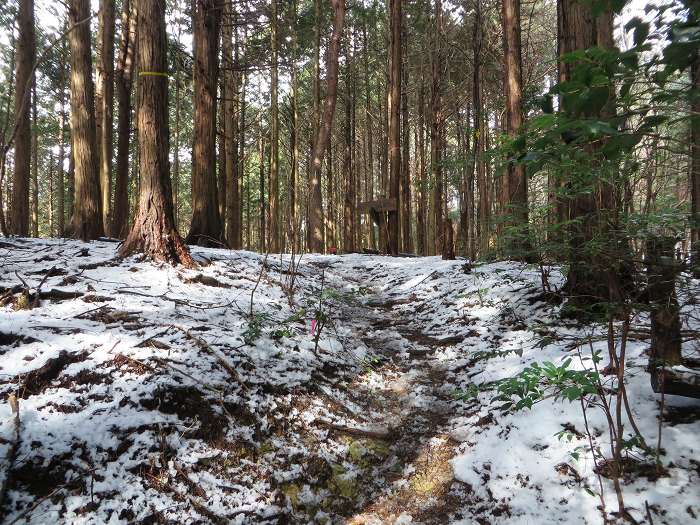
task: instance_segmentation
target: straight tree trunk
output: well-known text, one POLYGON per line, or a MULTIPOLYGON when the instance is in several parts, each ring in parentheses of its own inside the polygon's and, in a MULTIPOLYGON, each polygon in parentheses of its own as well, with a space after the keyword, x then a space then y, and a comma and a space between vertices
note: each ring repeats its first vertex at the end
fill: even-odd
MULTIPOLYGON (((408 67, 402 67, 402 73, 403 77, 402 81, 401 100, 401 132, 402 142, 401 165, 401 230, 402 248, 404 252, 409 253, 413 252, 413 242, 411 224, 412 211, 411 196, 410 149, 410 134, 408 90, 408 67)), ((406 28, 405 19, 402 25, 403 59, 407 61, 406 28)))
POLYGON ((112 223, 111 234, 116 237, 122 239, 128 234, 129 204, 128 188, 129 184, 129 161, 131 130, 131 104, 137 33, 137 7, 136 0, 123 0, 121 18, 121 37, 118 62, 116 73, 116 91, 118 120, 117 127, 117 153, 115 179, 114 204, 112 212, 112 223))
MULTIPOLYGON (((513 139, 520 134, 523 123, 522 90, 521 26, 520 21, 520 0, 502 0, 502 19, 504 38, 504 47, 506 114, 506 130, 509 137, 513 139)), ((527 237, 528 211, 527 177, 524 165, 510 162, 507 167, 507 173, 505 178, 507 206, 506 213, 512 218, 507 222, 516 230, 509 239, 507 253, 516 259, 523 260, 529 260, 527 237)))
POLYGON ((34 0, 19 0, 18 22, 19 34, 16 43, 14 120, 16 128, 12 193, 10 220, 10 233, 22 236, 28 236, 30 215, 29 204, 30 169, 31 159, 31 131, 30 100, 33 81, 33 67, 36 55, 34 9, 34 0))
POLYGON ((57 142, 58 144, 57 167, 56 180, 56 212, 57 216, 56 227, 56 233, 59 238, 65 235, 65 177, 64 169, 65 155, 65 135, 66 112, 65 108, 66 102, 65 94, 66 70, 66 63, 67 57, 65 39, 62 48, 62 53, 60 67, 59 92, 59 109, 58 132, 57 142))
POLYGON ((431 205, 432 211, 432 219, 429 228, 433 241, 431 248, 431 254, 438 254, 442 252, 442 245, 444 212, 442 156, 442 129, 443 125, 442 104, 442 74, 443 62, 441 46, 442 26, 442 0, 435 0, 435 41, 433 49, 432 66, 431 115, 430 145, 431 151, 431 167, 433 188, 431 205))
POLYGON ((90 0, 70 0, 69 10, 70 24, 74 27, 69 36, 71 55, 71 126, 73 146, 72 151, 75 168, 75 194, 71 227, 73 236, 85 241, 98 238, 104 234, 98 165, 95 113, 94 86, 92 76, 92 68, 90 40, 90 26, 86 21, 90 16, 90 0))
MULTIPOLYGON (((180 127, 182 107, 181 96, 181 70, 182 66, 179 47, 175 45, 174 49, 175 75, 174 81, 175 85, 175 128, 173 136, 174 140, 173 153, 173 172, 172 176, 174 217, 176 229, 179 229, 179 207, 180 201, 179 197, 180 177, 180 127)), ((180 32, 178 29, 177 41, 179 44, 180 38, 180 32)))
MULTIPOLYGON (((593 174, 590 181, 584 181, 587 191, 579 191, 567 201, 572 224, 570 228, 570 265, 566 286, 571 304, 584 308, 610 299, 620 290, 620 275, 616 269, 620 263, 618 249, 611 240, 611 234, 606 225, 614 211, 615 204, 610 199, 612 190, 603 179, 593 174), (605 195, 605 201, 597 202, 597 195, 605 195), (603 253, 597 253, 597 247, 604 245, 603 253), (597 235, 603 243, 595 242, 597 235)), ((562 35, 562 55, 596 46, 612 46, 612 16, 609 9, 594 17, 591 6, 572 0, 562 0, 560 8, 562 35)), ((569 80, 577 63, 567 61, 561 64, 561 79, 569 80)), ((595 114, 583 114, 588 118, 609 118, 611 107, 595 114)), ((573 114, 567 103, 563 100, 561 109, 566 113, 573 114)), ((598 144, 583 145, 593 155, 598 144)), ((613 101, 614 93, 610 93, 609 101, 613 101)))
POLYGON ((31 196, 31 216, 32 236, 36 238, 39 237, 39 195, 38 172, 38 139, 37 116, 37 103, 36 78, 34 78, 32 88, 32 143, 31 174, 32 187, 31 196))
MULTIPOLYGON (((246 185, 247 197, 247 208, 248 218, 246 226, 247 235, 246 239, 247 249, 250 249, 250 184, 249 177, 246 176, 246 156, 245 152, 246 134, 246 98, 248 77, 243 64, 240 98, 238 104, 240 114, 239 137, 238 143, 239 147, 238 161, 239 165, 238 171, 240 183, 239 185, 242 189, 244 178, 249 181, 246 185)), ((242 247, 242 234, 243 212, 239 197, 239 217, 238 222, 239 226, 238 231, 237 246, 242 247)), ((236 40, 236 62, 239 63, 239 58, 241 55, 245 56, 239 45, 238 40, 236 40)), ((244 26, 243 35, 243 43, 246 39, 247 31, 244 26)))
POLYGON ((470 194, 470 179, 473 179, 473 165, 470 147, 471 125, 470 126, 471 112, 471 107, 468 103, 464 120, 458 115, 458 125, 460 141, 459 155, 464 159, 464 166, 461 170, 460 185, 460 218, 459 231, 460 249, 461 255, 467 258, 471 258, 470 247, 470 223, 471 221, 470 208, 472 196, 470 194))
MULTIPOLYGON (((691 108, 691 114, 695 116, 691 121, 691 163, 690 182, 691 204, 691 247, 692 261, 696 274, 700 272, 700 119, 696 116, 700 114, 700 97, 694 97, 691 108)), ((700 93, 700 56, 697 56, 691 67, 691 84, 696 93, 700 93)))
POLYGON ((320 186, 323 157, 329 141, 330 137, 337 98, 338 64, 339 53, 345 15, 345 0, 330 0, 333 11, 333 27, 328 51, 327 76, 327 90, 323 117, 314 146, 312 158, 312 178, 311 185, 313 192, 309 215, 309 225, 311 232, 309 249, 313 252, 323 252, 323 221, 320 198, 321 186, 320 186))
POLYGON ((279 179, 279 118, 278 95, 278 11, 277 0, 271 0, 271 25, 270 30, 271 38, 270 42, 271 50, 271 80, 270 133, 270 179, 269 196, 270 218, 270 251, 279 252, 281 247, 280 240, 281 229, 280 224, 279 179))
POLYGON ((396 208, 388 212, 388 244, 389 252, 393 255, 398 255, 400 236, 400 189, 401 169, 400 128, 402 65, 402 15, 401 0, 389 0, 390 15, 390 71, 388 91, 389 125, 389 159, 390 165, 389 198, 393 200, 396 208))
POLYGON ((138 15, 138 64, 140 72, 149 72, 153 74, 139 76, 140 85, 137 114, 138 144, 139 148, 140 198, 133 226, 119 252, 123 257, 140 251, 153 260, 192 267, 194 263, 186 246, 175 228, 170 176, 168 114, 167 42, 165 18, 165 3, 161 0, 139 0, 138 15))
POLYGON ((291 95, 292 101, 290 131, 290 161, 291 169, 289 185, 289 205, 290 209, 289 218, 289 230, 291 237, 292 254, 298 251, 297 241, 299 227, 298 222, 299 209, 298 180, 299 150, 298 127, 298 77, 296 63, 298 56, 298 45, 297 22, 298 13, 297 0, 293 0, 292 5, 292 18, 291 25, 293 29, 292 42, 293 50, 292 55, 294 62, 292 69, 291 88, 292 90, 291 95))
POLYGON ((216 131, 219 43, 219 34, 224 0, 196 0, 194 23, 194 124, 192 190, 192 220, 186 243, 204 246, 222 246, 224 233, 218 203, 216 167, 216 131))
MULTIPOLYGON (((233 8, 228 4, 227 9, 229 21, 225 25, 223 33, 223 53, 225 68, 224 72, 226 89, 226 96, 224 104, 225 122, 226 120, 225 133, 226 199, 226 208, 225 212, 228 244, 232 249, 239 249, 240 227, 239 167, 238 146, 239 133, 236 108, 236 103, 238 92, 236 67, 238 66, 237 60, 232 60, 234 56, 234 31, 233 8)), ((235 54, 237 59, 237 41, 235 54)))
POLYGON ((309 251, 323 251, 323 203, 320 170, 316 171, 313 166, 315 143, 319 137, 320 127, 320 76, 321 0, 314 0, 314 44, 313 67, 314 74, 313 87, 313 125, 310 150, 308 200, 307 219, 308 217, 307 246, 309 251))
MULTIPOLYGON (((7 137, 9 129, 9 122, 14 108, 11 108, 12 102, 14 98, 15 83, 14 79, 15 73, 15 56, 16 58, 14 32, 10 33, 10 58, 7 70, 7 76, 9 88, 5 106, 3 114, 6 124, 0 132, 0 136, 3 144, 7 144, 7 137)), ((6 236, 11 233, 8 227, 8 220, 12 217, 7 217, 5 211, 5 196, 10 199, 10 182, 7 177, 7 149, 5 149, 0 157, 0 233, 6 236)), ((7 213, 11 216, 11 202, 9 202, 7 213)), ((64 52, 63 59, 67 56, 64 52)))
POLYGON ((259 211, 260 215, 259 228, 259 250, 262 254, 266 252, 268 246, 266 232, 266 216, 265 193, 265 141, 264 132, 262 124, 262 119, 260 116, 259 123, 259 142, 258 146, 259 162, 259 211))
POLYGON ((490 206, 489 191, 484 154, 486 137, 483 112, 481 66, 483 36, 482 25, 481 0, 476 0, 476 10, 474 30, 473 81, 474 119, 475 140, 474 149, 476 171, 476 182, 479 195, 478 206, 478 221, 479 257, 485 257, 489 248, 489 235, 490 229, 489 224, 490 206))
MULTIPOLYGON (((365 139, 367 146, 367 167, 368 171, 366 179, 366 197, 368 201, 374 200, 374 179, 375 175, 374 170, 374 144, 372 114, 371 82, 369 70, 369 44, 366 18, 363 25, 363 54, 365 85, 366 113, 366 135, 365 139)), ((370 248, 376 249, 377 243, 373 221, 370 217, 369 224, 369 238, 370 248)))
POLYGON ((426 232, 427 224, 426 220, 427 214, 427 181, 425 161, 425 92, 424 69, 421 62, 420 74, 421 74, 418 98, 418 136, 417 145, 419 160, 418 189, 419 193, 418 200, 417 229, 417 250, 420 255, 428 255, 426 232))
POLYGON ((353 110, 354 100, 353 57, 350 52, 349 42, 346 46, 347 50, 345 59, 346 63, 345 117, 344 130, 344 151, 342 175, 344 179, 343 222, 343 244, 345 252, 351 253, 356 250, 355 239, 355 186, 353 148, 353 110))
POLYGON ((99 20, 100 32, 100 65, 98 79, 100 96, 96 101, 100 106, 98 112, 99 124, 98 142, 99 140, 100 182, 104 230, 107 234, 111 234, 111 179, 113 147, 112 143, 114 84, 114 41, 115 9, 113 0, 101 0, 99 20))
MULTIPOLYGON (((217 170, 217 194, 218 198, 219 214, 222 219, 222 226, 225 235, 226 200, 227 196, 227 168, 226 145, 227 129, 230 125, 227 121, 226 109, 226 105, 228 98, 228 92, 225 80, 225 69, 224 73, 219 75, 219 97, 221 102, 218 106, 218 112, 217 131, 216 138, 218 143, 217 146, 216 156, 217 162, 216 166, 217 170)), ((227 60, 226 56, 222 53, 221 61, 223 66, 227 60)), ((222 32, 222 36, 225 30, 222 32)))

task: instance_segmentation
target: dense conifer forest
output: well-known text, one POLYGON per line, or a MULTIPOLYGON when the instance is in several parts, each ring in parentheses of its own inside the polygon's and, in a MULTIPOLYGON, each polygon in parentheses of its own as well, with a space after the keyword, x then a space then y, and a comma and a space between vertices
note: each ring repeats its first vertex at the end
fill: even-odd
POLYGON ((0 523, 317 523, 321 524, 692 523, 700 519, 700 110, 700 2, 687 0, 0 0, 0 523))

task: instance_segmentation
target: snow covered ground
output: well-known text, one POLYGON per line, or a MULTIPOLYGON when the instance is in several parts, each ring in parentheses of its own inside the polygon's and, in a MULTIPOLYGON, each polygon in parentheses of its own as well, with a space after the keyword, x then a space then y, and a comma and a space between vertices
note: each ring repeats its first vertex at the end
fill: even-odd
MULTIPOLYGON (((541 293, 538 269, 509 262, 470 267, 463 261, 365 256, 304 256, 293 266, 288 258, 212 249, 193 249, 202 267, 190 270, 116 258, 115 242, 5 239, 0 254, 0 472, 13 462, 3 506, 5 522, 54 523, 439 523, 601 523, 598 488, 580 403, 548 399, 520 412, 500 411, 496 385, 536 362, 561 363, 570 356, 575 369, 590 367, 590 342, 607 356, 604 327, 561 321, 558 306, 541 293), (7 399, 13 392, 20 400, 20 439, 14 458, 8 458, 14 420, 7 399)), ((638 522, 693 523, 700 518, 700 402, 666 395, 660 472, 638 447, 630 448, 631 466, 622 487, 627 508, 638 522)), ((627 390, 635 419, 647 443, 656 446, 660 398, 649 387, 645 317, 637 317, 628 349, 627 390)), ((607 424, 601 410, 587 409, 588 425, 597 445, 609 456, 607 424)), ((611 482, 602 478, 608 512, 617 509, 611 482)), ((698 341, 688 340, 685 351, 698 353, 698 341)), ((561 285, 561 277, 553 273, 551 283, 561 285)), ((685 309, 697 317, 697 305, 685 309)))

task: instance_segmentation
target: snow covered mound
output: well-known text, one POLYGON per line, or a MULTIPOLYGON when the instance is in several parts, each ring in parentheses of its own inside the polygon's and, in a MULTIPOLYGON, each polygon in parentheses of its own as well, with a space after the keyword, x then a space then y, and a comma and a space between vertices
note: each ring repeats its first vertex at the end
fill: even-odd
MULTIPOLYGON (((589 342, 606 355, 605 327, 564 324, 558 317, 558 306, 541 290, 538 269, 508 262, 471 267, 463 261, 365 256, 264 256, 248 252, 192 248, 201 268, 190 270, 118 258, 114 242, 3 239, 0 246, 0 489, 7 478, 6 494, 0 493, 0 515, 9 523, 382 523, 601 523, 599 481, 593 467, 585 423, 604 455, 610 452, 604 413, 591 407, 584 422, 580 403, 547 399, 524 411, 500 411, 497 386, 534 363, 571 361, 576 369, 588 368, 589 342), (19 441, 9 400, 13 393, 19 401, 19 441)), ((660 469, 634 445, 622 488, 628 509, 636 520, 688 524, 700 516, 699 403, 666 395, 660 469)), ((660 397, 652 393, 645 370, 648 333, 636 317, 628 349, 627 393, 638 427, 648 444, 656 446, 660 397)), ((611 481, 601 477, 608 511, 616 510, 611 481)), ((697 341, 688 341, 688 351, 697 351, 697 341)))

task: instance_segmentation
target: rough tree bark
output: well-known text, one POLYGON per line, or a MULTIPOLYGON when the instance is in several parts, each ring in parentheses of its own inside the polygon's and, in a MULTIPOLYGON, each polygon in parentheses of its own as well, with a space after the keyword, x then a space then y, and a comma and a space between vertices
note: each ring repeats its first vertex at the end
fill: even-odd
POLYGON ((278 95, 278 9, 277 0, 271 0, 270 42, 271 50, 271 72, 270 95, 270 176, 269 193, 270 225, 269 232, 271 253, 280 251, 280 213, 279 190, 279 118, 278 95))
POLYGON ((128 232, 129 202, 128 192, 129 176, 129 149, 131 133, 131 98, 133 83, 133 73, 135 61, 135 51, 137 31, 137 5, 135 0, 123 0, 121 18, 121 36, 118 63, 116 73, 116 95, 118 108, 117 141, 117 153, 115 179, 114 204, 112 212, 112 222, 111 235, 124 239, 128 232))
MULTIPOLYGON (((523 123, 522 90, 521 26, 520 21, 520 0, 502 0, 502 19, 504 38, 504 61, 505 77, 504 81, 506 104, 506 128, 508 136, 513 139, 520 133, 523 123)), ((528 211, 527 177, 524 165, 510 162, 507 167, 507 173, 505 178, 506 212, 511 217, 509 224, 517 230, 511 237, 507 251, 508 255, 520 260, 525 260, 529 259, 527 237, 528 211)))
POLYGON ((479 197, 477 208, 478 216, 479 244, 479 257, 485 257, 489 247, 489 221, 490 203, 485 162, 484 161, 485 143, 486 139, 483 112, 481 67, 483 36, 483 24, 481 0, 476 0, 476 11, 474 23, 473 86, 474 120, 474 159, 476 167, 476 181, 479 197))
POLYGON ((431 169, 433 189, 431 197, 432 216, 428 228, 433 240, 433 244, 430 248, 432 254, 437 254, 442 252, 444 205, 443 193, 442 152, 442 130, 443 124, 442 101, 442 76, 443 60, 441 45, 441 38, 443 26, 442 0, 436 0, 434 17, 436 26, 431 69, 431 119, 430 142, 431 169))
POLYGON ((63 237, 65 233, 65 175, 64 170, 65 148, 66 102, 65 88, 67 73, 66 62, 68 58, 67 53, 65 38, 61 46, 61 54, 59 86, 59 105, 58 134, 57 138, 58 146, 57 168, 56 181, 56 202, 57 224, 56 233, 58 237, 63 237))
POLYGON ((94 86, 92 75, 90 25, 84 21, 90 18, 90 0, 71 0, 68 11, 70 23, 74 27, 69 36, 71 55, 71 110, 72 152, 75 165, 74 170, 75 192, 71 229, 73 237, 85 240, 96 239, 104 234, 98 166, 95 118, 94 86))
POLYGON ((139 0, 138 17, 138 45, 139 95, 137 112, 140 188, 139 204, 132 228, 118 254, 124 256, 141 251, 153 260, 193 267, 194 263, 186 246, 175 228, 170 176, 168 114, 167 42, 165 19, 165 2, 161 0, 139 0))
POLYGON ((216 115, 218 76, 219 34, 224 0, 196 0, 193 24, 194 24, 194 125, 192 189, 192 220, 186 243, 207 246, 220 246, 223 242, 223 228, 218 204, 216 166, 216 115))
POLYGON ((321 200, 320 196, 321 188, 320 183, 323 158, 330 136, 337 98, 338 64, 339 51, 343 30, 345 14, 345 0, 330 0, 333 11, 333 27, 328 52, 327 69, 327 86, 326 99, 324 105, 324 113, 315 143, 312 158, 312 176, 311 185, 313 193, 309 213, 310 242, 309 250, 313 252, 323 252, 323 220, 321 206, 317 206, 321 200))
MULTIPOLYGON (((566 290, 572 305, 584 308, 602 302, 618 299, 620 287, 619 260, 619 247, 612 240, 611 233, 607 228, 607 223, 614 213, 615 202, 612 198, 613 193, 607 182, 593 173, 590 180, 579 181, 576 186, 586 188, 568 197, 569 218, 572 222, 570 229, 570 269, 567 277, 566 290), (593 243, 597 235, 603 243, 593 243)), ((613 45, 612 14, 609 9, 594 17, 591 5, 572 0, 562 0, 559 9, 561 33, 561 53, 565 54, 597 46, 606 47, 613 45)), ((601 111, 575 114, 563 98, 562 110, 574 117, 609 119, 611 110, 608 106, 601 111)), ((569 80, 577 63, 568 60, 560 65, 560 79, 569 80)), ((602 144, 598 143, 583 145, 591 153, 602 144)), ((611 89, 610 100, 615 96, 611 89)), ((581 178, 587 174, 578 174, 581 178)))
POLYGON ((400 192, 401 164, 400 133, 400 124, 402 69, 402 55, 401 51, 402 43, 402 13, 401 0, 389 0, 390 42, 390 60, 388 92, 389 124, 388 148, 390 167, 389 198, 394 200, 396 207, 388 213, 388 244, 389 252, 393 255, 398 255, 399 250, 400 224, 400 208, 399 204, 400 192))
POLYGON ((34 19, 34 0, 20 0, 18 18, 19 35, 16 41, 15 101, 14 110, 16 131, 15 138, 14 167, 11 205, 9 221, 10 233, 26 237, 29 233, 29 198, 31 151, 30 93, 33 83, 33 67, 36 55, 34 19))
POLYGON ((114 41, 115 9, 113 0, 101 0, 100 5, 99 24, 100 30, 99 39, 100 59, 97 78, 99 95, 96 101, 99 109, 97 113, 98 120, 99 166, 102 209, 104 229, 107 234, 111 234, 111 189, 113 116, 114 82, 114 41))
MULTIPOLYGON (((233 8, 227 3, 228 20, 223 31, 223 59, 225 67, 225 72, 226 98, 224 104, 224 111, 226 124, 225 129, 225 135, 226 201, 225 215, 227 231, 227 241, 229 246, 234 249, 240 249, 240 214, 238 140, 239 134, 236 106, 238 94, 238 78, 235 70, 238 65, 234 57, 234 31, 233 8)), ((235 46, 235 54, 237 58, 237 40, 235 46)))
MULTIPOLYGON (((410 152, 410 131, 409 112, 408 89, 408 69, 407 64, 402 69, 401 112, 401 136, 402 142, 401 165, 401 228, 402 250, 407 253, 413 252, 413 243, 411 223, 412 214, 411 195, 410 152)), ((407 61, 407 52, 406 37, 407 31, 405 18, 402 24, 402 60, 407 61)))

